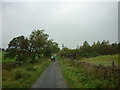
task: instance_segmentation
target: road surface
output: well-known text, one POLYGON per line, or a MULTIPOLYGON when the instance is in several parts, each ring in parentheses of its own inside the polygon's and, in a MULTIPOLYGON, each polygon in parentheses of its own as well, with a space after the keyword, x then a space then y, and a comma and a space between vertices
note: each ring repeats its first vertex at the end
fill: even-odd
POLYGON ((51 63, 49 66, 42 74, 34 84, 32 87, 33 88, 67 88, 67 86, 64 81, 61 71, 59 66, 58 61, 54 61, 56 62, 51 63))

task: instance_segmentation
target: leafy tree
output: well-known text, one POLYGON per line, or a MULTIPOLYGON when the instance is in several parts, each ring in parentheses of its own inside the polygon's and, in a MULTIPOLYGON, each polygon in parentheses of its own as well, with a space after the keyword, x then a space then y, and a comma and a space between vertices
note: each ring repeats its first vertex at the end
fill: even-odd
POLYGON ((50 57, 52 56, 50 55, 54 55, 53 54, 58 52, 60 49, 58 46, 59 45, 55 42, 52 41, 54 40, 48 40, 48 41, 44 49, 44 55, 50 57))
POLYGON ((100 55, 100 43, 99 40, 96 44, 95 41, 91 47, 92 49, 92 53, 93 55, 91 56, 96 56, 100 55))
POLYGON ((91 48, 87 41, 86 41, 82 44, 84 45, 80 47, 80 51, 82 55, 82 56, 87 57, 89 57, 91 53, 91 48))
POLYGON ((5 57, 10 57, 11 58, 16 57, 17 59, 15 60, 19 61, 23 61, 27 59, 24 59, 27 57, 25 56, 29 54, 27 54, 28 46, 28 39, 23 36, 18 36, 20 37, 16 37, 12 39, 8 45, 8 49, 7 47, 5 57))
POLYGON ((46 45, 47 44, 48 34, 46 34, 45 35, 44 30, 38 30, 40 29, 36 30, 35 30, 31 33, 30 38, 30 49, 32 62, 34 62, 36 57, 39 57, 40 60, 40 58, 43 53, 43 49, 46 45))
POLYGON ((35 30, 31 33, 29 38, 27 38, 22 35, 14 38, 9 42, 8 47, 6 50, 5 59, 6 57, 11 58, 16 57, 16 61, 24 61, 28 59, 30 59, 32 63, 36 62, 39 58, 40 59, 41 56, 48 56, 50 57, 53 53, 57 53, 60 50, 58 46, 58 43, 54 42, 51 38, 51 40, 48 40, 49 35, 44 33, 44 30, 38 30, 40 29, 36 30, 35 30))

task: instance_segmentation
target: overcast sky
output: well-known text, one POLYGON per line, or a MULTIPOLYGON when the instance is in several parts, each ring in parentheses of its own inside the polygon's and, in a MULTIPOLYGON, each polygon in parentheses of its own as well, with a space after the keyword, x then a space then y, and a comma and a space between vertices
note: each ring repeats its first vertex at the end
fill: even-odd
POLYGON ((86 39, 91 45, 95 40, 95 42, 104 40, 108 40, 112 43, 113 42, 118 42, 118 3, 116 2, 101 2, 77 3, 69 3, 61 2, 57 3, 53 2, 39 2, 35 3, 31 2, 26 2, 28 3, 22 2, 17 3, 15 2, 3 2, 2 5, 2 47, 6 48, 9 41, 15 37, 22 35, 28 37, 33 30, 36 29, 44 29, 47 34, 58 43, 61 48, 62 44, 63 44, 69 48, 76 48, 78 44, 79 45, 83 45, 82 44, 86 39))

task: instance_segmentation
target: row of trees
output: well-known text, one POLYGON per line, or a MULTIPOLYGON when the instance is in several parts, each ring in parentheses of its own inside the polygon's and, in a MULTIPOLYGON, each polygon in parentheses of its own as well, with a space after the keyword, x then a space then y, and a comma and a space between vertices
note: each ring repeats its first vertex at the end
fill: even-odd
POLYGON ((107 41, 103 40, 100 44, 99 40, 96 44, 94 41, 93 45, 90 46, 88 42, 86 41, 84 42, 82 46, 78 47, 75 49, 70 49, 66 47, 63 45, 63 47, 60 53, 61 56, 72 58, 77 58, 77 57, 81 58, 86 57, 94 57, 100 55, 106 55, 117 54, 118 52, 119 49, 120 51, 120 43, 116 44, 118 43, 114 43, 110 44, 109 41, 107 41))
POLYGON ((60 50, 57 43, 52 40, 53 39, 48 39, 49 35, 44 33, 44 30, 35 30, 30 34, 29 38, 26 37, 22 35, 23 36, 16 37, 11 40, 8 45, 8 48, 6 50, 5 58, 11 58, 16 57, 16 60, 19 61, 24 61, 30 59, 32 63, 33 62, 34 64, 34 62, 42 57, 46 56, 49 57, 53 54, 58 52, 60 50))
MULTIPOLYGON (((42 57, 51 57, 52 54, 56 53, 61 49, 58 47, 58 43, 54 42, 52 39, 48 39, 49 35, 44 33, 44 30, 34 30, 30 35, 29 37, 22 36, 16 37, 11 40, 8 45, 8 48, 6 50, 5 58, 11 58, 16 57, 16 60, 19 61, 31 60, 31 62, 34 62, 42 57)), ((92 57, 100 55, 106 55, 117 54, 119 49, 120 49, 120 43, 114 43, 110 44, 109 41, 107 41, 103 40, 100 44, 99 40, 96 44, 96 42, 93 43, 93 45, 88 45, 90 44, 86 41, 84 42, 82 46, 79 47, 79 46, 75 49, 70 49, 64 46, 63 44, 62 49, 59 53, 62 56, 71 58, 75 58, 92 57)))

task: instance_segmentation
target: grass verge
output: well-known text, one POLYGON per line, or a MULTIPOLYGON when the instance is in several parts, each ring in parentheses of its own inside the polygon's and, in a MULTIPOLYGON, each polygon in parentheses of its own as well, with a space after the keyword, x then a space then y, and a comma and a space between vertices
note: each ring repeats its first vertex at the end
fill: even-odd
POLYGON ((111 80, 104 79, 103 75, 102 77, 103 74, 99 73, 95 73, 90 72, 83 68, 79 66, 76 66, 75 62, 65 58, 59 58, 59 63, 63 73, 64 77, 66 80, 67 84, 69 88, 114 88, 118 87, 118 79, 111 78, 111 80), (92 75, 90 74, 92 73, 92 75))
POLYGON ((46 58, 39 60, 38 63, 34 64, 34 65, 29 63, 21 65, 22 66, 17 66, 16 68, 8 69, 3 68, 2 73, 2 88, 30 88, 37 79, 41 74, 48 66, 50 63, 47 58, 46 58))

